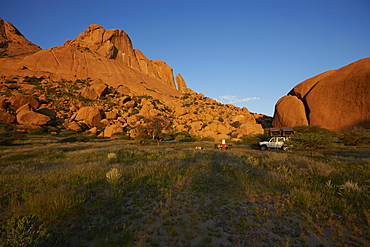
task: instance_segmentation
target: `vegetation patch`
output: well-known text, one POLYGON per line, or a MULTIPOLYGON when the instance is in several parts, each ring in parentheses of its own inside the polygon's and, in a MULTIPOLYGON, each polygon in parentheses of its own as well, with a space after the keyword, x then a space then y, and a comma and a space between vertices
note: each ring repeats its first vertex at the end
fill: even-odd
POLYGON ((91 139, 87 142, 61 142, 65 137, 43 135, 39 136, 30 135, 27 139, 16 141, 13 146, 3 146, 1 150, 0 179, 0 200, 1 246, 135 246, 139 245, 158 246, 196 246, 295 245, 329 245, 370 246, 370 202, 369 189, 370 159, 359 151, 369 150, 365 145, 356 153, 341 146, 312 156, 306 152, 261 151, 252 149, 248 144, 237 144, 229 151, 214 150, 214 142, 190 142, 162 141, 161 145, 138 145, 135 140, 121 140, 91 139), (202 145, 202 150, 194 148, 202 145))

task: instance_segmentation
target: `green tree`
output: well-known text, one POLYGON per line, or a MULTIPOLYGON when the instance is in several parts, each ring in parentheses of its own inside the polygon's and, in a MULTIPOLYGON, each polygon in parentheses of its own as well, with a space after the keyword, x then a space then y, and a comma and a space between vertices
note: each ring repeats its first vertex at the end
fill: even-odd
POLYGON ((159 146, 163 138, 164 132, 168 132, 170 129, 170 121, 163 117, 157 117, 145 118, 144 121, 146 122, 137 126, 137 134, 136 139, 140 141, 139 142, 143 144, 147 140, 151 139, 157 141, 157 145, 159 146))
POLYGON ((306 151, 310 153, 312 157, 321 150, 326 149, 330 147, 334 144, 334 136, 332 132, 326 129, 322 128, 318 126, 302 126, 294 128, 295 133, 294 137, 289 139, 289 140, 286 144, 289 148, 294 149, 306 151))

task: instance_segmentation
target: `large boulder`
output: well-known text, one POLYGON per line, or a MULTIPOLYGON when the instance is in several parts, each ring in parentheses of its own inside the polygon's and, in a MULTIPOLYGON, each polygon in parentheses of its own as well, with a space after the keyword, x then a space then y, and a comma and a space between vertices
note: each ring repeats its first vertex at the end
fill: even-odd
POLYGON ((81 96, 87 99, 94 100, 98 99, 98 96, 93 88, 89 87, 84 87, 86 88, 83 88, 81 92, 81 96))
POLYGON ((93 89, 98 97, 99 98, 103 96, 107 93, 108 93, 108 86, 100 79, 94 81, 93 82, 90 87, 93 89))
POLYGON ((273 120, 272 125, 276 127, 295 126, 307 126, 308 124, 304 103, 296 96, 289 95, 283 97, 276 103, 275 107, 275 111, 273 120))
POLYGON ((316 125, 332 130, 343 130, 355 126, 370 127, 370 58, 365 58, 336 70, 329 71, 309 79, 299 84, 290 91, 289 95, 282 98, 276 105, 274 116, 273 125, 277 127, 284 126, 292 126, 292 127, 306 123, 311 126, 316 125))
POLYGON ((112 126, 108 126, 102 133, 100 133, 99 137, 113 137, 111 136, 115 133, 120 133, 124 131, 123 127, 120 125, 110 125, 112 126))
POLYGON ((14 122, 16 118, 15 116, 11 114, 6 112, 0 111, 0 123, 9 124, 13 123, 14 122))
POLYGON ((249 123, 245 124, 240 125, 236 132, 236 133, 242 135, 240 136, 249 135, 259 135, 264 133, 264 131, 261 125, 257 124, 249 123))
POLYGON ((40 104, 38 100, 32 96, 31 95, 27 95, 17 94, 11 98, 10 101, 11 105, 15 107, 17 109, 22 106, 28 104, 30 104, 33 108, 37 109, 38 108, 40 104))
POLYGON ((256 121, 252 114, 249 113, 249 114, 238 115, 232 118, 232 121, 235 122, 239 122, 240 124, 255 123, 256 121))
POLYGON ((56 113, 54 109, 46 108, 40 108, 36 110, 36 112, 47 116, 51 118, 51 119, 55 119, 56 117, 56 113))
POLYGON ((94 107, 83 107, 76 113, 75 120, 80 121, 82 121, 90 127, 92 127, 96 124, 100 122, 102 119, 102 114, 99 109, 98 109, 94 107))
POLYGON ((130 101, 124 103, 123 106, 129 109, 132 109, 136 107, 137 105, 137 104, 134 100, 130 100, 130 101))
POLYGON ((16 117, 18 123, 22 125, 36 125, 40 126, 49 124, 52 122, 51 118, 45 115, 32 111, 25 110, 20 112, 19 112, 16 117))

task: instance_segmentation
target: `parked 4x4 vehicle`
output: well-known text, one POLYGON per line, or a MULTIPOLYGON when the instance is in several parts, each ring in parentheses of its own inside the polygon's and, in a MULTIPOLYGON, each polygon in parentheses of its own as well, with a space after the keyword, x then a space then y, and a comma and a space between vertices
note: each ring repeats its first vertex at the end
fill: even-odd
POLYGON ((263 141, 258 143, 258 145, 262 151, 263 151, 269 148, 274 149, 281 149, 286 150, 287 148, 288 147, 284 146, 284 142, 285 142, 287 138, 285 137, 273 137, 268 141, 263 141))

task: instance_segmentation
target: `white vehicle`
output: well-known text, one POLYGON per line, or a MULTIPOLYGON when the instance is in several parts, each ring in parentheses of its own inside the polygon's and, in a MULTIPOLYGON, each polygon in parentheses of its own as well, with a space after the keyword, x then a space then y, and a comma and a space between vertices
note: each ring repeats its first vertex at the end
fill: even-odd
POLYGON ((285 142, 287 138, 283 137, 273 137, 268 141, 263 141, 258 143, 259 146, 262 151, 263 151, 269 148, 274 149, 280 149, 287 150, 287 148, 288 147, 284 146, 284 142, 285 142))

